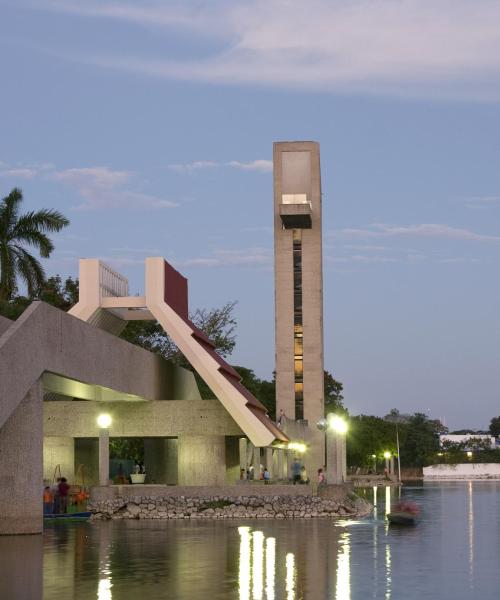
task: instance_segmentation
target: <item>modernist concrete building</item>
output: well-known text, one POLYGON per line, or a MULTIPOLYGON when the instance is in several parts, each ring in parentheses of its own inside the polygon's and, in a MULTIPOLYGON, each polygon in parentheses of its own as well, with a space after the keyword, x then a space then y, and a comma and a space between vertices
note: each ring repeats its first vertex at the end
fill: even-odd
MULTIPOLYGON (((215 352, 210 340, 188 320, 187 280, 161 258, 147 258, 146 263, 145 296, 128 296, 128 281, 98 260, 86 259, 80 262, 80 301, 68 314, 41 302, 34 302, 15 323, 0 317, 0 533, 38 533, 42 531, 42 480, 51 478, 56 464, 71 481, 77 465, 85 465, 90 483, 97 483, 99 476, 97 416, 103 412, 111 415, 110 437, 145 437, 145 463, 150 477, 156 484, 219 485, 237 482, 240 469, 252 463, 257 467, 265 460, 277 480, 286 477, 284 449, 289 439, 268 417, 263 406, 241 385, 239 374, 215 352), (156 319, 212 390, 217 400, 201 400, 193 373, 175 366, 156 355, 116 337, 130 319, 156 319)), ((101 462, 101 479, 109 466, 101 462)))
POLYGON ((282 409, 287 418, 307 421, 307 441, 310 447, 304 459, 309 469, 316 469, 324 464, 324 434, 317 431, 316 424, 324 415, 322 241, 322 207, 319 145, 314 142, 279 142, 274 144, 274 231, 275 253, 275 332, 277 413, 282 409))

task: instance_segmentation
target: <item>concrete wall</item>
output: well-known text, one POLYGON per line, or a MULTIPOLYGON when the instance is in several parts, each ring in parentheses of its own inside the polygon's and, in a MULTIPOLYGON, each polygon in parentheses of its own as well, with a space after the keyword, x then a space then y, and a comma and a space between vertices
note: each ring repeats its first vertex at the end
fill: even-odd
POLYGON ((43 479, 52 482, 53 480, 56 467, 59 466, 60 470, 62 476, 67 478, 69 482, 73 482, 75 469, 75 448, 73 437, 53 436, 45 436, 43 440, 43 479))
MULTIPOLYGON (((87 485, 97 485, 99 481, 99 441, 97 437, 95 438, 80 438, 74 439, 75 470, 81 465, 83 466, 83 471, 84 483, 87 485)), ((82 482, 80 476, 75 483, 81 484, 82 482)))
POLYGON ((453 465, 441 464, 424 467, 423 472, 424 480, 457 480, 480 479, 500 479, 500 463, 467 463, 453 465))
POLYGON ((218 435, 193 435, 183 434, 178 437, 178 481, 180 486, 224 485, 226 477, 225 457, 225 437, 218 435))
POLYGON ((144 440, 144 463, 146 471, 148 483, 176 485, 178 480, 178 460, 177 439, 173 438, 150 438, 144 440))
POLYGON ((219 401, 215 400, 189 400, 141 402, 137 401, 125 402, 111 402, 47 401, 43 403, 43 412, 44 432, 45 436, 98 437, 98 429, 96 421, 99 414, 108 413, 112 418, 110 429, 110 437, 176 437, 181 434, 186 433, 197 435, 241 435, 241 431, 227 411, 222 406, 219 401))
POLYGON ((60 310, 36 300, 0 337, 0 380, 2 384, 0 391, 0 427, 24 397, 32 385, 47 371, 75 380, 152 400, 174 398, 174 392, 190 388, 185 382, 194 375, 185 373, 175 382, 177 368, 160 357, 92 326, 60 310))

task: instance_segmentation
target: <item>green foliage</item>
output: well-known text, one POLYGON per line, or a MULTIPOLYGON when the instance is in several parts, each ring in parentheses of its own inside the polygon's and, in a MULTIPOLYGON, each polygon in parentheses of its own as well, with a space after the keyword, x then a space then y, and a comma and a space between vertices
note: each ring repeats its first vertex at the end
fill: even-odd
POLYGON ((489 430, 490 434, 495 437, 496 437, 500 436, 500 416, 499 416, 492 418, 490 423, 489 430))
POLYGON ((343 384, 335 379, 326 369, 324 372, 324 393, 325 415, 329 413, 343 414, 347 416, 348 412, 343 403, 344 398, 342 394, 343 390, 343 384))
POLYGON ((255 374, 253 370, 245 367, 236 366, 233 368, 238 372, 242 379, 241 383, 265 406, 270 417, 274 420, 276 419, 276 399, 275 395, 276 391, 275 386, 275 381, 274 376, 272 381, 260 380, 255 374))
POLYGON ((139 464, 144 463, 144 438, 110 438, 109 446, 110 450, 110 458, 115 459, 132 460, 139 464))
MULTIPOLYGON (((190 319, 213 343, 217 352, 223 357, 230 355, 236 343, 235 331, 236 327, 236 321, 233 313, 236 305, 235 301, 227 303, 220 308, 215 308, 210 310, 198 309, 190 315, 190 319)), ((181 366, 192 369, 190 365, 171 339, 163 330, 160 324, 155 321, 130 321, 121 336, 125 340, 143 347, 148 350, 155 352, 181 366)))
POLYGON ((384 451, 396 452, 396 434, 395 425, 379 417, 366 415, 350 416, 349 423, 349 428, 347 438, 347 456, 348 464, 354 466, 373 466, 373 460, 372 455, 375 454, 379 460, 382 459, 384 451))
POLYGON ((222 509, 226 507, 231 505, 232 503, 231 501, 223 500, 213 500, 215 501, 210 501, 206 502, 203 504, 198 508, 198 512, 202 512, 209 509, 213 509, 214 510, 218 508, 222 509))
MULTIPOLYGON (((64 282, 59 274, 47 279, 42 285, 38 293, 36 298, 48 303, 62 310, 67 311, 78 301, 78 296, 79 284, 78 279, 74 279, 69 276, 64 282)), ((12 320, 15 320, 22 314, 35 298, 16 295, 8 301, 0 301, 0 314, 12 320)))
POLYGON ((46 209, 19 214, 20 207, 23 197, 20 189, 14 188, 9 194, 0 201, 0 304, 10 301, 17 291, 17 282, 20 278, 27 288, 29 298, 38 294, 45 280, 45 272, 39 260, 27 251, 26 246, 37 249, 42 258, 48 258, 55 247, 47 234, 53 232, 57 232, 69 224, 69 220, 58 211, 46 209))
POLYGON ((362 415, 351 417, 349 423, 349 430, 347 438, 347 451, 348 463, 352 466, 373 466, 372 454, 376 454, 378 459, 382 459, 384 451, 388 451, 393 454, 397 454, 396 433, 396 426, 399 434, 401 464, 405 467, 419 467, 434 463, 440 449, 439 444, 439 434, 442 427, 439 421, 429 420, 424 414, 404 415, 394 409, 383 419, 378 417, 362 415))

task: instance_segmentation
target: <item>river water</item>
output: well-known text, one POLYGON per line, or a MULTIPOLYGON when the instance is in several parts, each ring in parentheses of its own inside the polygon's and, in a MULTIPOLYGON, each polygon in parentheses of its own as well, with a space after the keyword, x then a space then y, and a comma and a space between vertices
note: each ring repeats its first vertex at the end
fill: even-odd
POLYGON ((48 525, 43 536, 0 537, 0 598, 8 600, 69 599, 123 600, 190 599, 287 600, 428 599, 492 599, 500 596, 500 482, 448 482, 404 486, 403 491, 382 487, 365 491, 367 498, 375 501, 376 507, 372 515, 362 519, 319 520, 126 521, 48 525), (389 527, 384 516, 400 494, 419 503, 423 511, 421 522, 414 528, 389 527))

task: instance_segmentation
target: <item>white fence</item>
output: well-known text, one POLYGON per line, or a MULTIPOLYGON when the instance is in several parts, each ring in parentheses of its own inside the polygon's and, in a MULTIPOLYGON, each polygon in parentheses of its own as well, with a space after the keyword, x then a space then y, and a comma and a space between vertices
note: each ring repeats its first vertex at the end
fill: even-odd
POLYGON ((124 297, 128 296, 128 279, 116 272, 104 263, 100 262, 99 265, 99 277, 100 293, 101 297, 124 297))
POLYGON ((423 468, 424 480, 461 480, 484 479, 500 479, 500 463, 467 463, 463 464, 438 464, 423 468))

